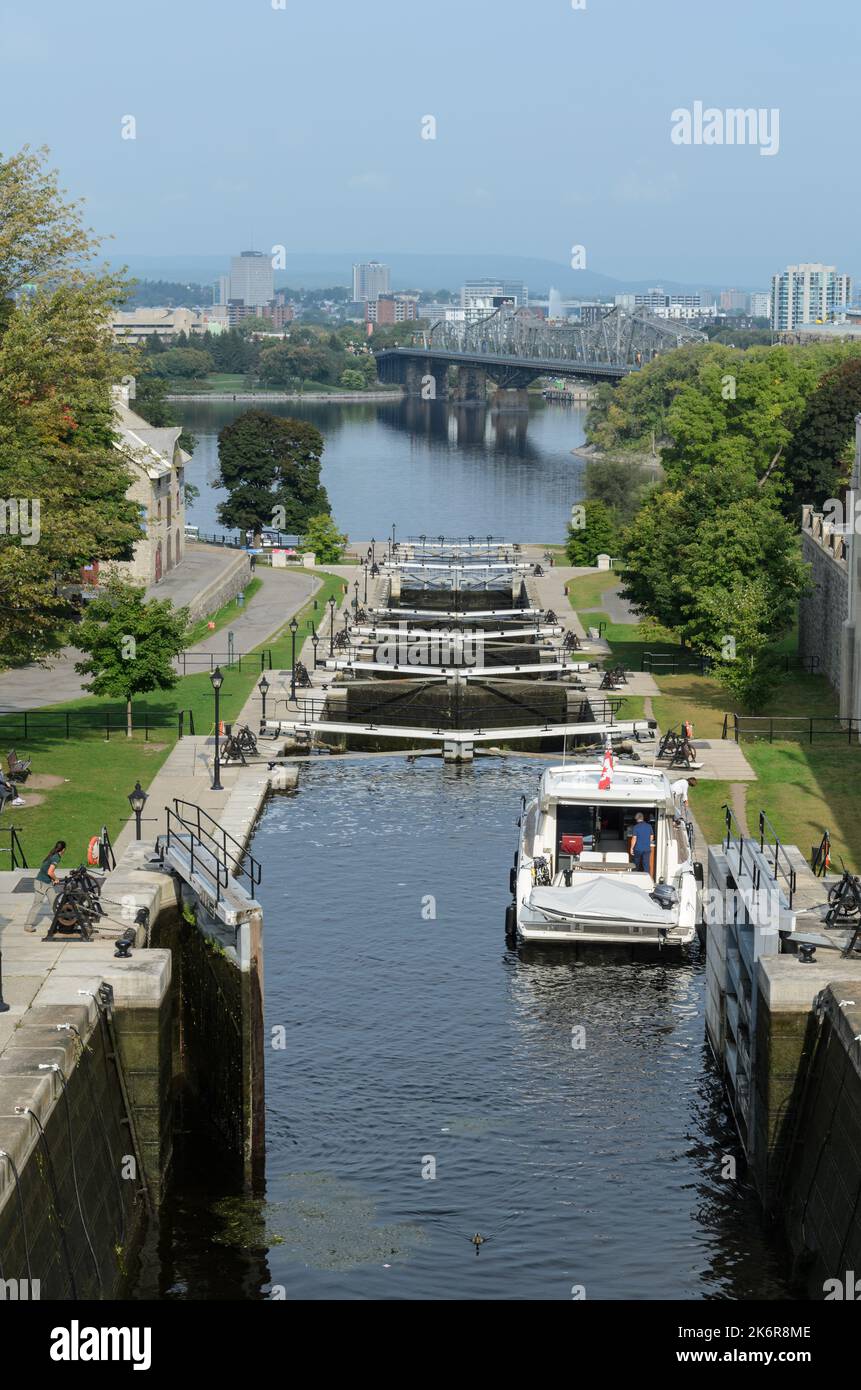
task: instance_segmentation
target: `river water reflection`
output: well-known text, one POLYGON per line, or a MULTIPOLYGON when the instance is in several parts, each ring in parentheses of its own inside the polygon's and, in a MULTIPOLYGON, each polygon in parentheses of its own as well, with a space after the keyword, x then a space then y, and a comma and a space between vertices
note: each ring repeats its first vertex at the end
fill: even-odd
MULTIPOLYGON (((495 413, 488 410, 411 401, 352 405, 331 405, 307 402, 261 406, 275 414, 306 419, 321 429, 325 439, 322 475, 338 524, 355 540, 385 535, 395 521, 402 534, 493 534, 520 541, 563 541, 571 505, 579 499, 584 463, 570 451, 583 442, 584 411, 535 399, 527 412, 495 413)), ((199 442, 186 476, 202 493, 186 518, 206 534, 220 528, 215 507, 225 494, 215 487, 218 431, 253 404, 252 403, 173 403, 177 417, 193 431, 199 442)))

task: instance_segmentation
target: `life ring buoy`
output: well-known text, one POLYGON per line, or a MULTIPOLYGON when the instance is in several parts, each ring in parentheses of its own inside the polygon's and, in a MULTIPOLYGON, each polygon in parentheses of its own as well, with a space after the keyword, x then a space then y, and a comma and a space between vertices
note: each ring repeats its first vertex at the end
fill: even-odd
POLYGON ((87 860, 88 865, 98 867, 101 861, 100 854, 101 837, 98 834, 91 837, 88 845, 87 860))

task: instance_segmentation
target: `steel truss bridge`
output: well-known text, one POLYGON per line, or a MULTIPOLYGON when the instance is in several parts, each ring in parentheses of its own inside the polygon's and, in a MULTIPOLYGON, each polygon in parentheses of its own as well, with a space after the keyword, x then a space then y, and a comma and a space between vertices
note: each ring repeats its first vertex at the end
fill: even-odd
POLYGON ((522 389, 539 376, 559 376, 613 382, 637 370, 660 354, 690 343, 705 341, 706 335, 682 322, 657 318, 644 310, 630 311, 617 307, 592 324, 554 327, 521 310, 504 307, 473 323, 440 322, 418 335, 412 345, 382 350, 376 355, 380 381, 404 384, 408 392, 431 399, 447 396, 446 372, 450 365, 460 366, 467 385, 464 397, 477 395, 487 376, 502 389, 522 389), (430 375, 436 388, 431 396, 422 382, 430 375))

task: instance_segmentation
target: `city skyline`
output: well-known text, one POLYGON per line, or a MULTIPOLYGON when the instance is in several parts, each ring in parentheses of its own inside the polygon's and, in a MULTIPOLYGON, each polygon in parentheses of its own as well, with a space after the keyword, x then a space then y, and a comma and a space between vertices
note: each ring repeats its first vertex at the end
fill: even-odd
MULTIPOLYGON (((32 10, 3 9, 4 148, 46 143, 70 193, 86 199, 88 217, 115 259, 214 253, 221 245, 285 247, 287 272, 299 247, 339 256, 350 243, 378 245, 381 260, 399 247, 443 254, 532 256, 566 266, 576 245, 584 248, 586 268, 615 278, 766 287, 779 266, 816 260, 854 270, 855 192, 845 177, 854 98, 848 66, 808 63, 811 12, 800 0, 762 0, 755 13, 740 0, 728 0, 714 25, 677 0, 646 8, 630 0, 592 0, 577 10, 559 0, 538 16, 513 0, 469 9, 441 0, 431 20, 406 20, 394 0, 374 0, 372 24, 343 5, 333 16, 301 5, 244 7, 239 25, 235 0, 212 0, 205 17, 153 0, 129 50, 106 0, 88 0, 89 24, 56 0, 32 10), (728 120, 716 147, 708 115, 746 111, 769 116, 770 148, 745 146, 728 120), (289 84, 259 82, 259 52, 288 65, 289 84), (190 113, 183 94, 194 71, 208 76, 190 113), (690 144, 675 141, 680 111, 696 115, 690 144), (415 45, 410 65, 396 60, 411 38, 415 45), (370 89, 357 77, 368 70, 382 75, 370 89), (838 187, 843 218, 832 216, 838 187), (474 52, 485 54, 476 79, 474 52), (230 27, 229 51, 219 38, 230 27)), ((836 55, 849 50, 854 33, 849 0, 823 0, 815 17, 836 55)))

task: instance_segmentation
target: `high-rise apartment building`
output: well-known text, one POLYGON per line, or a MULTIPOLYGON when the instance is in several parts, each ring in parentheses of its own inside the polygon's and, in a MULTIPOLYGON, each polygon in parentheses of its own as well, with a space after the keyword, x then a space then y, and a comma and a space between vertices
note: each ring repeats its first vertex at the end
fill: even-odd
POLYGON ((418 316, 418 306, 419 298, 417 294, 404 293, 380 294, 376 299, 368 302, 366 308, 367 321, 383 325, 416 320, 418 316))
POLYGON ((249 307, 260 309, 274 299, 274 273, 270 256, 263 253, 252 251, 244 251, 239 256, 231 257, 229 280, 228 303, 235 300, 249 307))
POLYGON ((360 303, 376 302, 380 295, 390 293, 390 267, 374 261, 369 263, 353 264, 353 301, 360 303))
POLYGON ((800 325, 827 321, 843 310, 851 299, 851 276, 837 272, 835 267, 817 263, 789 265, 785 271, 772 277, 771 323, 775 332, 791 332, 800 325))
POLYGON ((461 306, 468 317, 479 316, 486 313, 490 313, 508 303, 517 308, 528 307, 528 288, 522 281, 482 279, 466 282, 461 291, 461 306))

